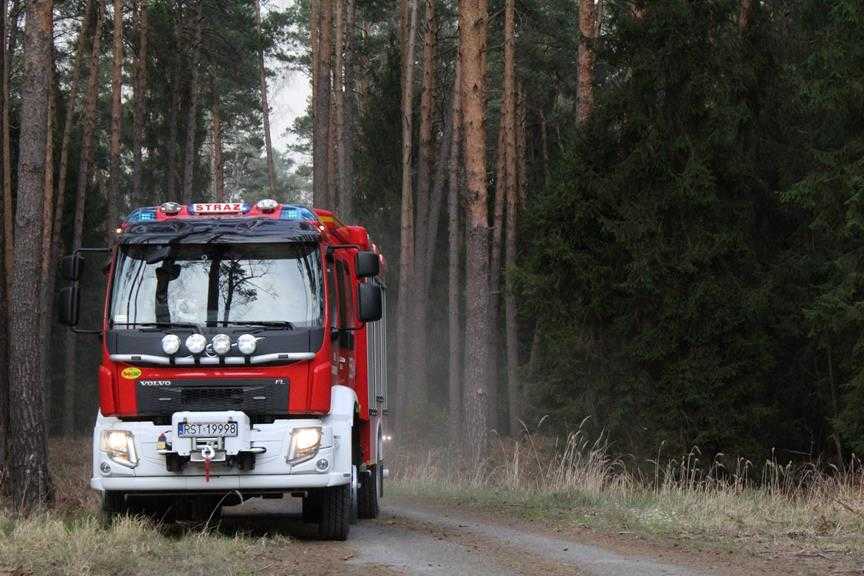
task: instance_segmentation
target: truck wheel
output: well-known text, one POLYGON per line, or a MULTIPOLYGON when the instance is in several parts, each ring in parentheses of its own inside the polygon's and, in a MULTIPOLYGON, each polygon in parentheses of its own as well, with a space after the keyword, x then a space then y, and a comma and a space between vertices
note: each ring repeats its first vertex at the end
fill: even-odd
POLYGON ((351 483, 340 486, 324 489, 320 492, 320 506, 318 522, 318 537, 323 540, 346 540, 350 529, 351 505, 351 483))
POLYGON ((318 522, 321 513, 320 510, 320 493, 310 491, 309 494, 302 499, 302 520, 304 523, 311 524, 318 522))
POLYGON ((380 512, 378 482, 378 471, 377 467, 373 467, 361 476, 358 503, 358 508, 359 518, 364 519, 373 519, 378 517, 380 512))
POLYGON ((101 507, 104 519, 109 522, 117 516, 125 514, 128 510, 125 493, 117 491, 104 491, 102 497, 102 502, 101 507))

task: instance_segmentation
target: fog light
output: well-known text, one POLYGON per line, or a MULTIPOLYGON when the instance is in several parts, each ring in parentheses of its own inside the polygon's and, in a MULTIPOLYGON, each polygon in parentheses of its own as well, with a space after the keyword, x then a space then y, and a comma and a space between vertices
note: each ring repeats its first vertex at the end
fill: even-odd
POLYGON ((100 465, 100 470, 103 475, 110 475, 112 471, 110 466, 107 462, 102 462, 100 465))
POLYGON ((229 336, 225 334, 220 334, 215 336, 214 336, 211 343, 213 351, 218 355, 223 356, 230 352, 231 346, 231 340, 229 336))
POLYGON ((188 350, 193 354, 201 354, 205 350, 207 343, 206 337, 201 334, 195 334, 190 335, 187 339, 185 343, 188 350))
POLYGON ((316 463, 316 469, 322 472, 325 471, 329 468, 329 461, 325 458, 321 458, 316 463))
POLYGON ((257 338, 250 334, 243 334, 238 338, 237 343, 239 351, 243 354, 248 356, 254 353, 256 349, 257 343, 257 338))
POLYGON ((165 354, 172 355, 176 354, 180 350, 181 341, 179 337, 173 334, 169 334, 164 336, 162 340, 162 348, 165 354))

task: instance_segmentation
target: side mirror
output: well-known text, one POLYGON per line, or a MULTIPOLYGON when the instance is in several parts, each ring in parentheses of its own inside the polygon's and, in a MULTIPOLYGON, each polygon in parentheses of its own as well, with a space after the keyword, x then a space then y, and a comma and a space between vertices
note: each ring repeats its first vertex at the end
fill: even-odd
POLYGON ((77 252, 76 252, 61 259, 61 272, 64 279, 74 282, 79 280, 83 269, 84 258, 77 252))
POLYGON ((361 322, 374 322, 382 319, 382 292, 381 287, 376 284, 366 282, 359 285, 359 314, 361 322))
POLYGON ((362 278, 374 277, 380 273, 380 259, 378 255, 372 252, 365 251, 357 252, 356 261, 357 275, 362 278))
POLYGON ((59 319, 62 324, 71 327, 77 326, 79 318, 80 296, 79 287, 77 283, 60 290, 59 314, 59 319))

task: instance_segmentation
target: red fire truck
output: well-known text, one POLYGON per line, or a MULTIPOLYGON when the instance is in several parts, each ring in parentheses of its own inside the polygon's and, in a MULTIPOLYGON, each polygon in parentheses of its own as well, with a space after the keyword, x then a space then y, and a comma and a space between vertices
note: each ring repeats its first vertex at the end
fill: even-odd
POLYGON ((70 284, 60 292, 60 319, 78 333, 99 333, 103 355, 98 375, 100 406, 93 435, 92 488, 102 493, 104 511, 110 515, 132 511, 211 511, 254 497, 279 498, 287 495, 302 497, 304 521, 318 523, 318 535, 325 539, 346 539, 352 519, 377 517, 385 472, 383 463, 384 415, 387 409, 386 330, 383 258, 364 227, 344 225, 332 212, 264 200, 254 203, 202 203, 183 205, 173 202, 134 210, 118 230, 116 245, 110 249, 83 249, 62 259, 62 272, 70 284), (81 278, 85 262, 100 252, 108 252, 107 286, 101 330, 78 329, 81 278))

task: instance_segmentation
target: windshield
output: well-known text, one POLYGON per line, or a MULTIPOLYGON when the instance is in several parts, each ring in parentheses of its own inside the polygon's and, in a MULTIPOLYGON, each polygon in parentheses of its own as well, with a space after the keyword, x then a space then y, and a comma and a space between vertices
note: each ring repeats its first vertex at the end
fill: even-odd
POLYGON ((116 328, 133 328, 145 325, 177 325, 215 326, 260 324, 279 325, 290 328, 319 327, 323 324, 323 282, 317 246, 308 244, 228 245, 129 245, 121 248, 114 276, 110 321, 116 328))

